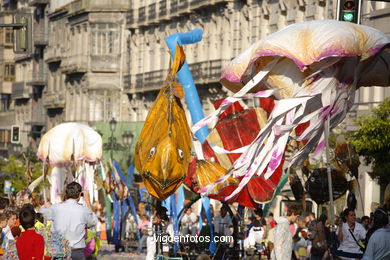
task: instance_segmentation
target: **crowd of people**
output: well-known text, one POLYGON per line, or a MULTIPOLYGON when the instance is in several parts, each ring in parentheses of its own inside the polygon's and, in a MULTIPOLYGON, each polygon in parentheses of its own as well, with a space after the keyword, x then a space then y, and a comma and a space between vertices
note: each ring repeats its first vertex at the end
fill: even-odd
MULTIPOLYGON (((218 245, 216 254, 221 257, 218 253, 218 248, 223 248, 223 254, 227 253, 225 249, 234 247, 245 252, 241 257, 246 257, 254 252, 262 259, 273 259, 282 260, 297 259, 302 260, 311 259, 315 260, 320 259, 390 259, 390 238, 389 215, 386 209, 380 207, 368 216, 357 218, 353 209, 345 209, 335 221, 335 225, 332 230, 326 214, 321 214, 318 218, 313 212, 303 212, 298 204, 291 204, 287 209, 284 216, 274 218, 271 212, 265 217, 261 208, 251 211, 244 217, 240 216, 238 212, 234 213, 225 204, 221 207, 218 214, 214 214, 213 208, 211 208, 214 233, 217 236, 233 236, 236 241, 225 242, 223 246, 218 245), (238 228, 234 228, 234 223, 237 223, 238 228), (240 228, 242 222, 244 227, 240 228)), ((172 222, 166 214, 167 210, 163 207, 151 213, 152 219, 145 213, 144 204, 140 202, 139 209, 143 214, 139 217, 138 228, 143 232, 138 248, 139 253, 146 252, 152 260, 156 253, 156 244, 148 242, 154 232, 153 225, 161 222, 163 233, 173 236, 172 222)), ((193 236, 210 235, 206 217, 203 214, 203 226, 199 229, 199 216, 189 207, 184 210, 183 215, 180 220, 180 235, 185 236, 189 235, 193 236)), ((206 253, 209 245, 205 244, 204 248, 206 253)), ((132 222, 135 219, 131 216, 128 221, 132 222)))
POLYGON ((101 244, 99 234, 99 220, 94 211, 97 211, 91 205, 88 192, 83 192, 80 184, 76 182, 72 182, 66 186, 64 200, 62 203, 58 203, 51 205, 50 201, 42 205, 39 203, 34 203, 31 196, 13 203, 7 198, 0 198, 0 215, 1 237, 0 259, 5 259, 9 260, 18 259, 23 260, 42 259, 46 260, 55 259, 73 259, 82 260, 87 259, 91 260, 96 258, 98 252, 101 244), (86 206, 81 205, 79 201, 82 197, 86 206))
MULTIPOLYGON (((223 204, 217 214, 211 206, 212 220, 214 235, 219 237, 226 236, 234 239, 217 242, 216 259, 229 259, 227 252, 232 251, 244 253, 231 255, 230 259, 242 258, 255 255, 262 259, 288 260, 293 259, 305 260, 310 259, 348 259, 381 260, 390 259, 390 238, 389 213, 386 208, 379 208, 369 215, 357 218, 354 209, 347 209, 335 220, 336 225, 332 228, 326 215, 322 214, 317 218, 313 212, 303 212, 298 204, 290 203, 283 216, 274 218, 272 212, 264 216, 261 208, 243 212, 223 204)), ((83 192, 80 184, 73 182, 66 186, 64 201, 56 204, 46 203, 42 205, 28 199, 11 204, 7 198, 0 198, 0 224, 1 232, 0 251, 1 259, 96 259, 101 244, 100 239, 102 216, 102 208, 97 204, 91 205, 88 192, 83 192), (81 197, 85 206, 79 203, 81 197)), ((174 251, 174 240, 156 241, 156 235, 174 237, 173 219, 168 217, 168 210, 162 206, 148 207, 141 201, 135 217, 130 213, 124 226, 127 239, 133 234, 132 239, 138 241, 136 254, 146 254, 146 259, 153 259, 157 254, 168 255, 174 251)), ((205 214, 196 214, 191 207, 186 207, 180 219, 179 235, 185 237, 211 236, 209 222, 205 214)), ((202 247, 203 251, 199 251, 199 257, 209 254, 210 241, 192 244, 202 247)), ((183 242, 179 247, 179 251, 183 249, 183 242)))

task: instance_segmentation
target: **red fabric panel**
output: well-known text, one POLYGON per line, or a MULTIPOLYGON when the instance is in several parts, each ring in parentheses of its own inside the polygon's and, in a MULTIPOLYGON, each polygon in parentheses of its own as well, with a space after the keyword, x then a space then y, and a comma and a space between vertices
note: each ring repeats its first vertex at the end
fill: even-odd
MULTIPOLYGON (((221 119, 233 114, 240 111, 243 111, 244 109, 239 102, 235 102, 229 107, 220 115, 219 114, 219 119, 221 119)), ((214 102, 214 106, 217 110, 219 108, 221 104, 224 99, 219 99, 214 102)))
MULTIPOLYGON (((250 144, 256 137, 260 130, 260 127, 258 122, 257 115, 254 109, 248 109, 250 110, 245 110, 238 113, 232 118, 225 118, 219 121, 216 128, 222 140, 223 145, 226 150, 233 150, 250 144)), ((238 159, 241 154, 227 154, 231 162, 234 163, 238 159)))

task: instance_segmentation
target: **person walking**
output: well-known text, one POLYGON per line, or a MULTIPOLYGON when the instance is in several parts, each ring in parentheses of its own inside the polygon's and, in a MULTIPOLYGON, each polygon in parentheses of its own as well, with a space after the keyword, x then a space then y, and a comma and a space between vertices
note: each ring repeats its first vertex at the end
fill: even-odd
POLYGON ((388 226, 389 220, 389 215, 384 209, 380 208, 375 211, 373 216, 374 220, 374 225, 378 227, 374 232, 369 239, 366 250, 363 257, 363 260, 383 260, 390 259, 390 227, 388 226))
POLYGON ((293 242, 292 235, 290 229, 290 224, 295 223, 300 215, 301 213, 301 208, 296 204, 291 204, 288 208, 286 217, 280 217, 275 219, 276 223, 274 234, 274 247, 271 254, 271 260, 284 260, 291 259, 293 250, 293 242))
POLYGON ((83 249, 85 248, 85 229, 93 227, 98 223, 97 216, 93 213, 88 191, 82 192, 82 188, 80 184, 76 182, 72 182, 66 186, 65 193, 66 202, 58 203, 48 207, 41 208, 40 212, 43 214, 44 218, 53 222, 53 229, 61 234, 69 241, 69 245, 71 249, 71 260, 85 260, 83 249), (78 202, 82 195, 87 207, 80 204, 78 202))

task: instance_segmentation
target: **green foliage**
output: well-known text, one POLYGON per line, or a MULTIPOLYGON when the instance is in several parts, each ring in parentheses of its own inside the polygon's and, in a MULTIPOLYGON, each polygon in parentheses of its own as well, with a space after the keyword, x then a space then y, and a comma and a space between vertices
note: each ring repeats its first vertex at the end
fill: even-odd
MULTIPOLYGON (((11 178, 7 176, 0 176, 0 184, 3 188, 4 181, 8 179, 13 184, 11 185, 15 188, 15 192, 22 190, 27 188, 29 184, 26 176, 25 175, 27 163, 25 159, 20 159, 16 157, 12 155, 8 158, 8 161, 4 161, 0 164, 1 170, 7 173, 9 173, 15 178, 11 178)), ((31 163, 32 169, 32 181, 39 177, 42 173, 42 164, 37 161, 31 163)))
POLYGON ((353 134, 351 138, 351 141, 360 155, 364 157, 367 164, 372 164, 372 172, 369 173, 372 178, 377 180, 381 184, 386 184, 390 182, 390 104, 390 98, 386 98, 383 102, 381 102, 377 108, 374 108, 371 115, 363 116, 359 117, 356 122, 360 129, 353 134))

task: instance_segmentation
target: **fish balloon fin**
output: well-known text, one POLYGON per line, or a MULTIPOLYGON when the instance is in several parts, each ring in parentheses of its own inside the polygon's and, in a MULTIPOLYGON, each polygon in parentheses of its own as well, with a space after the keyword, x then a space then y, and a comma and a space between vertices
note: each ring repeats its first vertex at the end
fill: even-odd
POLYGON ((185 61, 185 55, 183 47, 178 44, 177 44, 175 53, 172 68, 171 73, 172 79, 174 75, 180 70, 183 65, 185 61))
POLYGON ((179 99, 183 99, 184 97, 184 90, 180 84, 181 83, 175 82, 174 82, 171 84, 172 86, 174 96, 178 97, 179 99))

